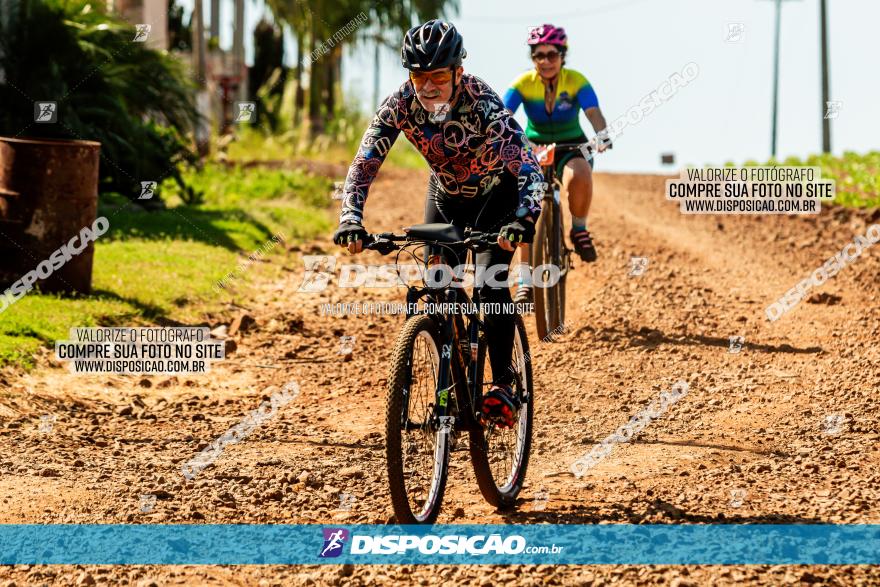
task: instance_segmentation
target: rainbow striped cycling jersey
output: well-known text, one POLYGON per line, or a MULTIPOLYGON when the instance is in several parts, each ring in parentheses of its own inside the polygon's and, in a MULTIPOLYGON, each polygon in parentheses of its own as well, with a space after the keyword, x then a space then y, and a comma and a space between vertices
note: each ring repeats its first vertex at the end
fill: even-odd
POLYGON ((589 81, 579 72, 562 67, 558 77, 558 86, 553 110, 551 114, 547 114, 544 101, 545 87, 539 74, 534 69, 520 75, 512 84, 505 94, 504 99, 505 106, 514 113, 522 103, 528 120, 526 135, 532 141, 544 143, 578 140, 584 136, 578 117, 580 110, 598 106, 598 99, 589 81))

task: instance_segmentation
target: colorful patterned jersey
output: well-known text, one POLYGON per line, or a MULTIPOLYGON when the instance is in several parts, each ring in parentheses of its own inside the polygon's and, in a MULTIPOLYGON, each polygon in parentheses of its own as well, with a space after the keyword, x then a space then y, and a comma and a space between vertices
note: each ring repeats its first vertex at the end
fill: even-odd
POLYGON ((388 152, 401 131, 427 160, 445 195, 451 198, 483 198, 501 179, 503 172, 517 177, 520 203, 530 209, 532 217, 538 217, 543 190, 543 175, 522 129, 493 90, 482 80, 470 74, 463 74, 458 96, 444 117, 426 111, 418 100, 409 80, 383 102, 364 135, 357 154, 349 170, 344 184, 340 222, 361 222, 369 188, 388 152))
POLYGON ((521 103, 523 105, 528 121, 526 132, 527 137, 533 141, 545 143, 577 140, 584 135, 578 119, 580 110, 598 106, 598 99, 589 81, 581 73, 562 67, 558 77, 558 86, 553 111, 548 116, 545 106, 545 87, 538 72, 534 69, 519 76, 505 94, 504 100, 505 106, 514 114, 521 103))

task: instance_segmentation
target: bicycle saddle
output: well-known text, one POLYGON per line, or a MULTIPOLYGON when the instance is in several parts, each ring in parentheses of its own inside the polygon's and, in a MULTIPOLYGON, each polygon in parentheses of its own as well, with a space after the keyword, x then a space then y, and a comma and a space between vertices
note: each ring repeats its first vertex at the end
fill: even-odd
POLYGON ((461 241, 465 238, 463 229, 455 225, 440 223, 428 223, 424 224, 417 224, 403 229, 410 238, 421 240, 451 243, 461 241))

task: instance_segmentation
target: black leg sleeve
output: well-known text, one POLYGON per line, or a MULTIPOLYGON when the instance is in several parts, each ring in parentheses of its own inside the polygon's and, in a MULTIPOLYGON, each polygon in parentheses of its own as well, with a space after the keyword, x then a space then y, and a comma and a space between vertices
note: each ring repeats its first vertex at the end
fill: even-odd
POLYGON ((477 257, 477 265, 488 268, 500 264, 506 268, 494 276, 494 280, 506 284, 502 286, 493 286, 487 283, 482 284, 479 290, 481 301, 485 304, 497 304, 500 310, 484 314, 489 356, 494 382, 498 384, 510 384, 513 380, 513 373, 509 368, 512 362, 513 339, 514 333, 514 314, 509 314, 504 311, 506 304, 512 304, 512 299, 506 283, 509 273, 507 269, 513 257, 513 253, 494 247, 488 251, 480 253, 477 257))

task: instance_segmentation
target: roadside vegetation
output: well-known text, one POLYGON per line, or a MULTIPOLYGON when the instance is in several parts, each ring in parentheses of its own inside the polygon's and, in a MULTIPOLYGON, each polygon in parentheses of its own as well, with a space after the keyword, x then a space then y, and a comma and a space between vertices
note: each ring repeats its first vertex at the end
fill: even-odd
MULTIPOLYGON (((0 365, 31 368, 37 351, 67 337, 70 327, 204 323, 233 303, 246 304, 255 282, 281 277, 280 264, 271 262, 293 245, 331 232, 339 202, 332 199, 333 181, 341 181, 369 119, 343 97, 339 73, 344 47, 400 34, 414 19, 425 20, 457 4, 447 0, 432 0, 414 5, 398 1, 340 6, 280 0, 268 2, 277 24, 263 20, 254 32, 256 55, 248 94, 258 102, 256 125, 234 125, 232 133, 212 138, 209 156, 195 147, 196 87, 189 69, 192 31, 176 1, 170 3, 170 52, 156 51, 133 41, 136 28, 108 12, 104 0, 23 0, 0 12, 0 96, 0 135, 96 140, 102 143, 98 214, 110 218, 110 230, 95 243, 91 295, 45 295, 37 288, 0 313, 0 365), (57 97, 60 124, 34 125, 30 96, 57 97), (374 25, 353 30, 329 51, 322 45, 362 9, 374 25), (283 26, 289 29, 297 43, 297 67, 283 66, 283 26), (138 201, 143 177, 160 182, 152 199, 138 201), (247 263, 248 256, 269 244, 266 262, 247 263), (221 289, 217 284, 231 273, 236 275, 221 289), (273 237, 282 237, 287 242, 274 245, 273 237), (332 164, 324 169, 313 163, 332 164)), ((402 139, 389 154, 387 165, 409 167, 424 166, 416 150, 402 139)))
MULTIPOLYGON (((745 166, 769 165, 774 166, 813 166, 821 168, 822 177, 836 180, 836 196, 833 203, 841 206, 857 208, 871 208, 880 207, 880 152, 874 151, 862 154, 848 151, 841 156, 826 154, 811 155, 805 158, 791 157, 781 161, 772 159, 765 163, 750 160, 745 162, 745 166)), ((725 164, 733 167, 732 161, 725 164)))
MULTIPOLYGON (((221 146, 221 158, 244 163, 261 162, 275 164, 305 159, 330 163, 349 165, 370 122, 370 118, 354 101, 339 108, 321 135, 312 136, 309 125, 297 123, 296 84, 290 80, 276 100, 270 104, 267 116, 274 122, 261 122, 255 125, 241 125, 237 130, 235 140, 221 146)), ((427 168, 427 164, 419 152, 401 135, 391 148, 385 162, 393 166, 407 168, 427 168)))
POLYGON ((134 200, 140 193, 140 179, 171 177, 185 190, 181 172, 187 163, 195 163, 196 154, 188 138, 197 123, 194 88, 183 61, 169 53, 149 49, 145 44, 133 42, 135 26, 107 13, 104 0, 21 0, 13 3, 1 2, 0 23, 0 135, 35 138, 91 140, 101 142, 100 191, 121 193, 134 200), (34 99, 56 102, 58 122, 50 124, 34 124, 34 99))
POLYGON ((111 218, 110 231, 95 243, 92 295, 74 297, 29 293, 0 315, 0 365, 11 364, 26 368, 34 365, 33 353, 41 346, 52 347, 55 340, 66 339, 70 328, 80 326, 132 326, 174 322, 199 323, 236 301, 244 303, 255 280, 277 278, 281 272, 277 263, 252 263, 243 271, 235 271, 259 247, 267 247, 267 261, 287 253, 285 243, 272 247, 272 237, 279 234, 289 243, 325 234, 332 228, 331 199, 332 181, 297 170, 231 167, 209 162, 202 171, 185 173, 185 181, 205 195, 199 206, 184 206, 174 194, 176 183, 169 191, 167 209, 148 211, 118 195, 105 195, 99 206, 99 214, 111 218), (222 288, 217 287, 218 282, 232 272, 237 276, 222 288))

